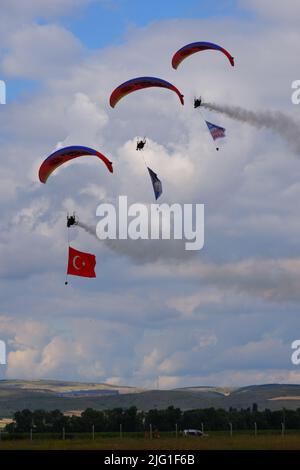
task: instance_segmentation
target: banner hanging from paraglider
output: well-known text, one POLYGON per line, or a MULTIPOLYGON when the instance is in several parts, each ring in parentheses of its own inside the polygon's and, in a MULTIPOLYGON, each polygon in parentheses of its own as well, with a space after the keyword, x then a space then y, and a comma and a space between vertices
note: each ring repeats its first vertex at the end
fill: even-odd
POLYGON ((224 138, 226 135, 225 136, 226 129, 220 126, 219 126, 207 121, 205 121, 209 131, 214 141, 220 138, 224 138))
POLYGON ((84 252, 79 251, 69 246, 69 254, 67 271, 67 275, 72 275, 84 277, 95 278, 96 276, 95 270, 96 262, 96 256, 92 254, 84 252))
POLYGON ((154 192, 156 201, 161 195, 162 193, 162 184, 158 177, 157 178, 157 174, 148 167, 147 167, 151 180, 153 187, 154 192))

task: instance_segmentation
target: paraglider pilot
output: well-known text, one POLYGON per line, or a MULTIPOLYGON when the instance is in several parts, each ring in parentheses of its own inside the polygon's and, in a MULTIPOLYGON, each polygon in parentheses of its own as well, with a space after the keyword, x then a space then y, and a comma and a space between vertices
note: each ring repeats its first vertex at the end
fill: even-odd
POLYGON ((74 225, 77 225, 78 223, 77 219, 76 218, 75 213, 72 214, 74 215, 69 216, 68 214, 67 219, 67 227, 69 228, 74 225))
POLYGON ((139 140, 137 141, 137 145, 136 149, 137 151, 142 150, 143 150, 144 147, 146 143, 146 139, 144 138, 143 140, 139 140))
POLYGON ((201 106, 201 102, 202 102, 201 98, 195 98, 194 101, 194 108, 200 107, 201 106))

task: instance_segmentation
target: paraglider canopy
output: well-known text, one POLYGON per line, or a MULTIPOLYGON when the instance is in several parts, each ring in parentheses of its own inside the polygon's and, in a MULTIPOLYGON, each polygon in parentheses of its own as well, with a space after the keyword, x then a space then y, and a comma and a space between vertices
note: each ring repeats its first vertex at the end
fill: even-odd
POLYGON ((61 148, 53 153, 48 157, 44 161, 40 167, 39 172, 39 178, 42 183, 46 183, 47 180, 54 170, 68 161, 85 155, 88 156, 97 156, 106 166, 109 171, 113 174, 113 167, 111 162, 103 155, 99 152, 91 148, 82 146, 71 146, 69 147, 61 148))
POLYGON ((112 93, 110 97, 110 105, 113 109, 117 103, 125 96, 133 92, 146 88, 152 87, 156 87, 165 88, 175 92, 178 96, 182 105, 184 105, 184 96, 175 86, 168 82, 162 79, 155 77, 139 77, 127 81, 117 87, 112 93))
POLYGON ((200 41, 202 42, 197 42, 191 43, 186 45, 180 49, 173 55, 172 62, 172 68, 177 69, 179 65, 184 59, 197 52, 200 52, 206 50, 214 50, 222 52, 228 59, 231 65, 234 66, 234 58, 227 50, 220 46, 214 43, 206 42, 200 41))

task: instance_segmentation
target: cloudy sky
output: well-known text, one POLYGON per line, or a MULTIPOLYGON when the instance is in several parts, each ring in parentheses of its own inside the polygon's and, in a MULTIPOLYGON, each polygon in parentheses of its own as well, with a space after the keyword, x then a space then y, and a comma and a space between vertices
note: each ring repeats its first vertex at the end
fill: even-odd
POLYGON ((166 388, 195 385, 240 385, 275 382, 297 383, 300 379, 300 369, 291 364, 291 342, 300 337, 300 229, 299 210, 300 188, 300 155, 295 154, 288 143, 269 130, 258 130, 204 110, 205 118, 226 127, 227 137, 216 152, 200 114, 193 109, 193 96, 203 95, 207 101, 238 106, 253 110, 280 110, 300 124, 299 108, 291 103, 291 82, 300 78, 298 49, 300 4, 297 0, 222 0, 214 2, 197 0, 142 3, 135 0, 1 0, 0 37, 0 77, 7 84, 7 104, 0 106, 0 141, 1 145, 0 188, 0 339, 6 341, 8 352, 7 367, 0 367, 0 378, 53 378, 155 387, 158 376, 160 386, 166 388), (186 252, 181 245, 170 242, 103 243, 81 229, 73 229, 70 234, 73 247, 97 254, 97 279, 71 278, 68 287, 64 285, 67 256, 66 212, 75 210, 82 221, 95 227, 97 204, 115 200, 119 194, 127 195, 131 202, 153 203, 153 195, 141 156, 135 150, 136 135, 149 137, 144 156, 163 182, 164 192, 160 202, 205 203, 205 246, 201 252, 186 252), (75 144, 95 147, 115 162, 113 175, 91 157, 62 168, 43 185, 38 182, 37 170, 44 157, 60 146, 75 144), (186 105, 182 108, 177 97, 168 91, 150 89, 125 98, 113 111, 108 104, 109 94, 119 83, 140 75, 159 76, 174 83, 184 93, 186 105), (176 71, 171 68, 171 57, 178 48, 197 39, 220 43, 235 56, 236 68, 232 68, 225 57, 217 53, 202 53, 189 58, 176 71))

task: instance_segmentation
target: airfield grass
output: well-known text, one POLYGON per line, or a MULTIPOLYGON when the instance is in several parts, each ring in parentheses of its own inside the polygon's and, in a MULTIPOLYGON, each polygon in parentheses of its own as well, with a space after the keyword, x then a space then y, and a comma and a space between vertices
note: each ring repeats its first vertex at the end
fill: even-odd
POLYGON ((131 437, 108 437, 102 438, 96 437, 96 439, 78 437, 70 439, 48 439, 34 438, 31 442, 29 439, 15 440, 2 440, 0 443, 0 450, 159 450, 262 450, 300 450, 300 434, 290 434, 283 436, 279 434, 263 434, 255 436, 252 434, 238 434, 231 436, 218 433, 212 433, 207 438, 195 437, 184 438, 182 437, 162 437, 159 439, 155 439, 131 437))

